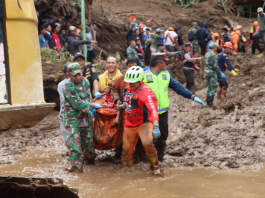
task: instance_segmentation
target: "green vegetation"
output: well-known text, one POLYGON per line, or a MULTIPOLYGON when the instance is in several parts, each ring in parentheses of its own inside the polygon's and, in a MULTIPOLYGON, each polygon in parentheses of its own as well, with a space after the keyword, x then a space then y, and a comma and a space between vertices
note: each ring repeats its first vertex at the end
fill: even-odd
POLYGON ((50 49, 46 48, 42 48, 41 51, 41 57, 42 61, 50 61, 55 64, 61 68, 63 68, 63 67, 66 63, 71 62, 71 54, 70 56, 69 52, 63 52, 59 53, 55 50, 50 49))

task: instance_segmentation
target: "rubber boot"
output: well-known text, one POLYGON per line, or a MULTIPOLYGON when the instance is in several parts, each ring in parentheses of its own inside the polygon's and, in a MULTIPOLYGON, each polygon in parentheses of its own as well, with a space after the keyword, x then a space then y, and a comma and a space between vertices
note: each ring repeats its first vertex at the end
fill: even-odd
POLYGON ((122 159, 122 166, 125 167, 132 167, 133 161, 127 161, 122 159))
POLYGON ((209 107, 213 107, 214 106, 213 103, 214 96, 211 96, 207 95, 207 104, 209 107))
POLYGON ((147 154, 147 158, 148 158, 150 165, 150 169, 151 173, 157 176, 164 176, 164 174, 160 169, 158 163, 158 158, 157 154, 149 156, 147 154))
POLYGON ((160 162, 163 162, 164 155, 166 147, 166 142, 164 141, 162 142, 157 142, 155 145, 155 147, 157 151, 158 159, 160 162))
POLYGON ((158 158, 157 154, 153 155, 147 155, 148 160, 150 165, 150 170, 154 170, 159 168, 158 162, 158 158))
POLYGON ((218 87, 217 94, 217 99, 221 99, 222 92, 222 88, 218 87))
POLYGON ((227 93, 227 88, 222 88, 222 94, 225 98, 227 93))

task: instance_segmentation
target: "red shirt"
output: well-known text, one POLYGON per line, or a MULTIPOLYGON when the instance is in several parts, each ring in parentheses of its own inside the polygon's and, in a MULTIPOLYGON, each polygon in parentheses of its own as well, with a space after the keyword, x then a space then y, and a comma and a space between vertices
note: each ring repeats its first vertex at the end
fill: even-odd
MULTIPOLYGON (((53 44, 54 42, 54 47, 56 47, 56 46, 61 48, 61 44, 57 33, 53 32, 52 34, 53 44)), ((60 52, 60 49, 56 48, 57 51, 60 52)))
POLYGON ((124 98, 126 105, 126 118, 125 127, 128 128, 133 128, 143 124, 144 123, 149 122, 153 123, 154 121, 158 120, 157 103, 155 95, 155 93, 148 87, 143 88, 140 92, 140 89, 146 85, 142 82, 141 86, 137 89, 133 90, 129 87, 126 92, 125 94, 125 98, 124 98), (139 93, 138 97, 137 98, 137 93, 139 93))

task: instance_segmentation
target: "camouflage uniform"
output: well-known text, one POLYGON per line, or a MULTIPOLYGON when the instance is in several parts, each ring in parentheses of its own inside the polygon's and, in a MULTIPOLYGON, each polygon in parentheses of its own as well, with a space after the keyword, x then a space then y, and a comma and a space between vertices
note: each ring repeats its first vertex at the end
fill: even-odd
MULTIPOLYGON (((64 118, 64 124, 67 130, 67 144, 70 149, 70 162, 73 167, 77 167, 78 169, 82 169, 83 165, 84 157, 91 159, 95 156, 95 147, 93 141, 93 123, 91 115, 92 106, 90 106, 92 99, 89 81, 84 77, 80 84, 76 84, 69 79, 65 83, 63 91, 65 99, 64 118)), ((74 64, 69 64, 68 69, 70 68, 74 64)))
POLYGON ((216 94, 218 86, 218 80, 217 75, 219 75, 220 71, 218 65, 217 59, 217 55, 211 50, 205 55, 205 69, 204 74, 206 77, 208 86, 207 95, 212 96, 213 96, 216 94))
POLYGON ((195 40, 191 41, 192 45, 192 54, 194 55, 199 52, 199 48, 198 41, 196 37, 197 29, 196 30, 193 26, 189 31, 191 31, 191 35, 192 35, 194 39, 195 40))

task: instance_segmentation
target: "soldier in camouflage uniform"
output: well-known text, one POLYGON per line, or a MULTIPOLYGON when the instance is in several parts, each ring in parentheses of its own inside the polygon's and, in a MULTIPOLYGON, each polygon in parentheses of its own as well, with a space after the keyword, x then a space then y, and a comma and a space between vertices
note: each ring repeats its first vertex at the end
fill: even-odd
POLYGON ((92 99, 89 81, 81 75, 81 66, 77 63, 72 63, 68 65, 67 70, 69 72, 70 78, 66 81, 63 89, 63 93, 65 98, 64 117, 64 124, 66 128, 67 132, 67 144, 70 149, 70 162, 72 167, 67 170, 70 172, 72 172, 76 170, 83 171, 83 166, 84 158, 89 161, 94 161, 95 157, 95 150, 93 140, 94 135, 93 134, 92 110, 97 108, 101 108, 101 106, 96 104, 91 103, 92 99))
POLYGON ((204 74, 206 77, 207 82, 208 86, 207 95, 207 103, 209 107, 213 107, 213 103, 214 97, 217 91, 218 87, 218 76, 222 77, 220 78, 224 78, 226 77, 220 70, 218 66, 217 56, 215 52, 217 52, 218 46, 216 43, 211 43, 210 46, 210 50, 205 56, 205 69, 204 74))
POLYGON ((191 42, 193 47, 192 48, 192 53, 194 56, 197 55, 198 51, 199 53, 199 48, 198 41, 196 37, 197 29, 196 30, 197 26, 197 23, 195 22, 192 23, 192 28, 189 30, 188 35, 189 39, 191 42))

